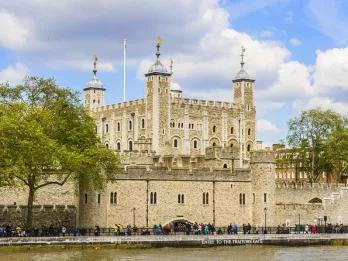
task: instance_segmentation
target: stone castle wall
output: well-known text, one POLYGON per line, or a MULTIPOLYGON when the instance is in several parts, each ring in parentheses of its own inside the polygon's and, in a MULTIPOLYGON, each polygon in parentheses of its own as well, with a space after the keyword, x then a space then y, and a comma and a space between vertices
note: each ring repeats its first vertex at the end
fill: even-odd
MULTIPOLYGON (((40 228, 44 226, 48 227, 52 225, 54 227, 58 228, 64 225, 67 227, 75 227, 77 220, 77 210, 75 205, 34 205, 33 214, 33 228, 40 228)), ((27 206, 21 205, 0 205, 0 225, 9 224, 15 227, 16 226, 24 227, 26 219, 27 213, 27 206)))

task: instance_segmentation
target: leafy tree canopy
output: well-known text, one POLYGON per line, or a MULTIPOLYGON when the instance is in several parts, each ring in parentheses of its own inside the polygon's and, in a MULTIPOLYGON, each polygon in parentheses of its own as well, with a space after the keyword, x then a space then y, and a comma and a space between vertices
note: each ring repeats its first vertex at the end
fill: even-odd
POLYGON ((27 77, 23 84, 13 87, 6 84, 0 84, 0 171, 1 179, 0 186, 23 186, 29 188, 28 203, 27 228, 32 228, 32 207, 36 191, 43 187, 50 185, 62 185, 70 180, 83 183, 95 189, 102 189, 106 181, 115 180, 115 176, 119 171, 119 158, 115 153, 101 145, 96 133, 96 127, 94 121, 81 105, 77 93, 65 88, 60 88, 54 80, 35 77, 27 77))

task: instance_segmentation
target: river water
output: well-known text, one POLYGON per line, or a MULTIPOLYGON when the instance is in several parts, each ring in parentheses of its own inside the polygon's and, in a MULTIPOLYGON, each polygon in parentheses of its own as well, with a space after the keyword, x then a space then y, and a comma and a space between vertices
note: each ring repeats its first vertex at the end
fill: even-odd
POLYGON ((172 261, 196 261, 217 260, 221 261, 228 260, 236 261, 241 260, 246 261, 265 260, 269 261, 274 260, 303 260, 307 261, 314 260, 348 260, 348 247, 341 246, 337 247, 333 246, 297 247, 256 246, 234 246, 210 248, 169 248, 147 249, 104 249, 68 250, 41 250, 19 251, 8 251, 4 250, 0 251, 0 260, 12 261, 46 261, 50 260, 59 261, 117 261, 126 261, 130 260, 143 261, 155 261, 159 260, 172 261))

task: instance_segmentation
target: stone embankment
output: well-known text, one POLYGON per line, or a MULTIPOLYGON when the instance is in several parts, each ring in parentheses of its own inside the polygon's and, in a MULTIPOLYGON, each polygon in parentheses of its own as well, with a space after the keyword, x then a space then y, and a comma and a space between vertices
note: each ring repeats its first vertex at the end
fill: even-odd
POLYGON ((348 234, 300 234, 278 235, 243 235, 173 235, 165 236, 161 235, 157 236, 152 235, 150 236, 88 236, 66 237, 48 237, 0 238, 0 247, 17 246, 58 246, 81 245, 106 245, 137 247, 203 247, 244 245, 248 244, 265 245, 303 246, 312 245, 348 245, 348 234))

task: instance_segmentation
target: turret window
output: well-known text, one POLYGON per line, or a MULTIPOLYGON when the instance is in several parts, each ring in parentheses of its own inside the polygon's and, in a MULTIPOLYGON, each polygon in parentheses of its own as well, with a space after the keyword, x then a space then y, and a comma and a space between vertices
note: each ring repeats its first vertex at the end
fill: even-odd
POLYGON ((110 132, 109 131, 109 126, 110 125, 106 124, 106 133, 110 132))
POLYGON ((145 119, 143 119, 145 118, 141 119, 141 128, 144 129, 145 127, 145 119))
POLYGON ((214 134, 216 131, 216 126, 214 124, 213 128, 212 132, 213 131, 214 134))
POLYGON ((249 127, 248 131, 248 135, 251 135, 251 129, 249 127))
POLYGON ((232 135, 234 132, 234 127, 231 127, 230 132, 232 135))
POLYGON ((247 146, 247 150, 249 153, 251 149, 251 145, 249 143, 247 146))
POLYGON ((117 131, 119 132, 121 127, 120 124, 120 122, 117 122, 117 131))

